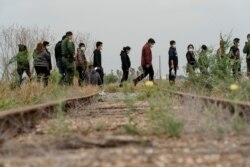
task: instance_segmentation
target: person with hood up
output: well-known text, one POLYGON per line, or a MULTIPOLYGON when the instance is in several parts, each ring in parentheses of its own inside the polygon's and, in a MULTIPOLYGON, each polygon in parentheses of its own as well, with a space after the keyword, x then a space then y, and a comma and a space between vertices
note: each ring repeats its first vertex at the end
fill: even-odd
POLYGON ((20 44, 18 45, 19 51, 16 56, 17 64, 17 70, 19 77, 19 85, 22 85, 23 81, 24 81, 23 76, 24 72, 26 72, 26 73, 30 79, 31 77, 31 75, 29 61, 29 54, 26 46, 22 44, 20 44))
POLYGON ((131 66, 131 62, 129 57, 129 53, 131 49, 128 45, 126 48, 125 46, 121 52, 120 56, 121 56, 122 67, 123 75, 121 80, 120 87, 124 86, 123 85, 123 81, 124 82, 128 80, 129 73, 129 70, 131 66))

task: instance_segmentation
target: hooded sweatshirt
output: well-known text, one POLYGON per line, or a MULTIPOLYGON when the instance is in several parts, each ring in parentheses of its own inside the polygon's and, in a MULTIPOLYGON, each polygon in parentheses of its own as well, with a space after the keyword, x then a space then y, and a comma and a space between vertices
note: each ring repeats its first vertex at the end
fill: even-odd
POLYGON ((121 51, 121 55, 120 53, 122 64, 122 69, 124 70, 128 70, 131 66, 131 62, 129 57, 127 53, 125 52, 127 51, 121 51))

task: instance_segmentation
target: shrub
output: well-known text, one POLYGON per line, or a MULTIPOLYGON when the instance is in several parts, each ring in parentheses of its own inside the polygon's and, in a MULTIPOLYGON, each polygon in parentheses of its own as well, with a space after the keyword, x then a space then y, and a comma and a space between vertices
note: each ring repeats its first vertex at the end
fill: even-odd
POLYGON ((117 83, 118 81, 118 77, 116 75, 112 74, 107 74, 109 75, 105 75, 104 78, 104 83, 106 84, 117 83))

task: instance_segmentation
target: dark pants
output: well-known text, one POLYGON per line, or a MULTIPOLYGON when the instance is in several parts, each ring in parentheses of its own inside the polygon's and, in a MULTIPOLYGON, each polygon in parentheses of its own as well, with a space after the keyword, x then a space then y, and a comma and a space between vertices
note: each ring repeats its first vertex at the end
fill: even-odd
POLYGON ((177 72, 177 68, 170 68, 169 71, 169 82, 171 83, 175 83, 177 72))
POLYGON ((241 62, 240 61, 236 61, 233 63, 232 70, 233 75, 235 78, 239 78, 239 77, 241 74, 241 62))
POLYGON ((86 69, 82 68, 84 67, 78 66, 77 69, 79 75, 78 82, 79 86, 82 86, 83 81, 84 83, 86 69))
POLYGON ((21 67, 23 68, 19 67, 18 66, 17 70, 19 77, 19 84, 20 86, 23 82, 23 78, 22 77, 24 72, 26 72, 26 73, 29 77, 30 79, 31 77, 31 75, 29 66, 25 66, 27 67, 21 67))
POLYGON ((65 77, 65 68, 62 61, 62 58, 59 58, 57 61, 57 65, 60 75, 61 73, 61 79, 60 77, 59 83, 60 85, 63 84, 65 77))
POLYGON ((100 76, 101 80, 101 83, 98 85, 103 85, 104 81, 104 75, 103 68, 98 69, 96 70, 100 76))
POLYGON ((247 67, 247 74, 249 78, 250 76, 250 58, 248 58, 246 59, 247 67))
POLYGON ((75 68, 74 59, 72 56, 66 56, 68 57, 64 57, 62 58, 63 66, 65 69, 65 76, 64 83, 67 85, 73 85, 74 73, 75 68))
POLYGON ((144 66, 143 67, 143 74, 142 74, 134 80, 136 80, 138 82, 142 80, 146 77, 147 77, 148 74, 149 76, 149 80, 152 81, 154 80, 154 70, 152 65, 151 64, 148 68, 144 66))
POLYGON ((35 68, 37 76, 37 81, 40 82, 42 77, 44 84, 44 86, 46 86, 48 85, 48 81, 50 73, 50 72, 47 67, 43 67, 37 66, 35 68))
POLYGON ((123 75, 121 80, 121 84, 125 81, 129 80, 128 79, 129 71, 129 69, 122 69, 123 71, 123 75))

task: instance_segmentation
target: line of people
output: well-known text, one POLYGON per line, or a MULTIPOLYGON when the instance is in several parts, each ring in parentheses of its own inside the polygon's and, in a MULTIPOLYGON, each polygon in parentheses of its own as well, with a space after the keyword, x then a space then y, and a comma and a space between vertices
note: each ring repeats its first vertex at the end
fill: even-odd
MULTIPOLYGON (((241 75, 241 59, 239 46, 240 42, 240 38, 235 38, 233 41, 233 46, 230 47, 229 52, 230 53, 226 53, 226 43, 227 42, 222 39, 220 41, 220 47, 217 51, 216 55, 219 62, 223 63, 225 64, 221 64, 221 66, 219 70, 224 71, 225 74, 227 69, 226 65, 227 66, 230 66, 231 70, 232 68, 232 73, 235 78, 239 78, 241 75)), ((187 61, 187 72, 192 75, 198 67, 199 69, 201 74, 204 75, 208 75, 209 73, 209 68, 211 64, 209 64, 208 52, 208 48, 206 45, 202 45, 200 54, 197 61, 196 58, 194 50, 194 46, 191 44, 189 45, 188 46, 188 50, 186 55, 187 61)), ((247 72, 248 77, 250 77, 250 34, 248 34, 247 37, 247 41, 244 46, 243 53, 246 54, 247 72)))
MULTIPOLYGON (((85 54, 86 48, 84 43, 80 43, 75 53, 75 45, 73 39, 73 32, 67 32, 55 46, 55 54, 56 64, 61 75, 59 83, 61 85, 72 85, 73 83, 74 74, 75 68, 78 72, 78 83, 80 87, 85 83, 95 85, 102 85, 104 82, 104 73, 102 65, 102 53, 103 43, 99 41, 96 44, 96 48, 93 53, 93 64, 88 64, 85 54)), ((52 71, 51 56, 49 49, 49 41, 45 41, 42 43, 38 43, 33 55, 34 61, 34 66, 37 76, 39 83, 42 77, 45 86, 47 87, 51 69, 52 71)), ((189 44, 187 48, 186 58, 187 60, 187 73, 194 74, 196 69, 199 68, 201 75, 209 75, 209 70, 208 47, 203 44, 197 61, 193 44, 189 44)), ((154 82, 154 70, 152 62, 153 57, 151 48, 157 43, 151 37, 143 47, 141 55, 141 66, 143 70, 143 73, 133 80, 135 86, 142 80, 149 75, 149 80, 154 82)), ((169 79, 170 83, 175 83, 176 78, 179 67, 178 54, 177 55, 176 43, 173 39, 170 42, 170 47, 168 53, 169 57, 168 61, 169 69, 169 79)), ((21 84, 23 80, 22 76, 25 71, 31 79, 31 74, 29 66, 28 53, 26 45, 19 45, 19 52, 16 57, 18 66, 17 70, 18 72, 21 84)), ((236 76, 240 75, 241 69, 240 52, 239 47, 240 39, 238 38, 233 39, 234 45, 230 48, 229 57, 232 61, 232 73, 236 76)), ((124 82, 128 80, 129 72, 131 65, 129 54, 131 50, 131 47, 127 46, 123 48, 120 54, 121 58, 123 75, 121 81, 120 86, 122 86, 124 82)), ((250 77, 250 33, 247 37, 248 41, 245 45, 243 51, 247 56, 246 60, 247 62, 247 72, 250 77)), ((217 51, 218 60, 220 60, 226 57, 225 41, 221 40, 220 43, 220 47, 217 51)))

